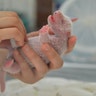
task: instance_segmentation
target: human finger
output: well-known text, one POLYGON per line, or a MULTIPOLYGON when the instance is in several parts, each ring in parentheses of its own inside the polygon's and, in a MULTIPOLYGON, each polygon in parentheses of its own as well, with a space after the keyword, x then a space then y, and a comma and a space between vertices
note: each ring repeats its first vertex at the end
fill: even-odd
POLYGON ((5 17, 17 17, 18 16, 16 12, 12 11, 0 11, 0 18, 5 17))
POLYGON ((77 18, 72 18, 71 21, 73 22, 75 22, 79 19, 77 18))
POLYGON ((52 70, 55 69, 61 68, 63 64, 63 61, 59 54, 48 44, 47 43, 42 45, 42 50, 49 60, 50 61, 49 68, 50 69, 52 70))
POLYGON ((44 76, 48 71, 48 67, 45 63, 40 57, 41 56, 37 55, 37 53, 27 44, 23 47, 22 48, 22 49, 24 53, 26 56, 27 58, 28 56, 28 59, 33 63, 31 64, 35 67, 36 71, 36 74, 41 77, 45 77, 44 76))
MULTIPOLYGON (((13 75, 14 74, 10 74, 14 77, 17 78, 26 83, 32 83, 36 82, 45 76, 46 72, 44 70, 47 70, 45 68, 47 67, 41 66, 40 65, 41 69, 43 67, 43 70, 40 71, 40 69, 35 68, 37 67, 33 68, 28 66, 28 63, 24 60, 25 59, 21 57, 23 56, 19 55, 21 54, 17 52, 16 54, 16 50, 14 53, 14 55, 15 61, 19 64, 21 69, 21 73, 17 73, 13 75)), ((40 62, 40 60, 35 59, 39 62, 36 62, 36 63, 41 65, 40 62)), ((33 59, 35 58, 30 58, 33 59)), ((47 66, 46 63, 45 65, 47 66)), ((31 52, 30 53, 31 55, 31 52)), ((35 57, 36 57, 36 56, 35 55, 35 57)), ((33 65, 34 65, 34 64, 33 63, 33 65)))
POLYGON ((37 31, 35 32, 31 32, 27 34, 27 36, 28 38, 38 36, 39 34, 39 32, 37 31))
MULTIPOLYGON (((24 31, 26 31, 22 21, 21 20, 16 12, 12 11, 0 11, 0 16, 1 20, 3 18, 9 18, 7 17, 12 18, 14 18, 14 20, 9 20, 12 21, 13 21, 13 25, 16 24, 18 24, 19 21, 24 28, 24 31), (15 20, 16 23, 14 23, 15 20)), ((10 22, 5 22, 8 23, 10 22)), ((10 26, 9 24, 8 26, 10 26)), ((4 22, 3 21, 3 23, 4 23, 4 22)))
POLYGON ((68 40, 67 52, 66 50, 65 54, 66 54, 72 51, 76 43, 77 38, 75 37, 77 36, 71 36, 68 40))
POLYGON ((32 83, 36 81, 34 81, 35 78, 34 77, 35 74, 34 73, 30 67, 21 55, 18 51, 19 50, 15 50, 13 56, 14 54, 14 58, 17 63, 18 64, 19 64, 21 71, 20 73, 12 74, 10 75, 12 76, 19 79, 24 82, 28 83, 32 83), (34 78, 34 79, 33 79, 33 78, 34 78))
POLYGON ((17 13, 13 11, 0 11, 0 28, 4 28, 17 27, 20 31, 22 34, 23 35, 25 35, 25 39, 24 37, 25 41, 27 41, 26 30, 22 21, 19 17, 17 13), (6 21, 6 22, 5 23, 5 21, 6 21))
POLYGON ((24 35, 22 35, 22 33, 15 27, 11 28, 0 29, 0 32, 3 34, 0 34, 0 41, 7 39, 14 38, 15 39, 17 44, 21 46, 24 45, 24 35))

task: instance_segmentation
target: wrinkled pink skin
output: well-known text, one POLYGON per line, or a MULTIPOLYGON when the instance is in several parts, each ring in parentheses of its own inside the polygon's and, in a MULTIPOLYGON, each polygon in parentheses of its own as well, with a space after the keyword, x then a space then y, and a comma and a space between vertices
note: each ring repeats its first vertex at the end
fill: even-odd
MULTIPOLYGON (((46 57, 41 50, 41 47, 42 43, 48 42, 61 56, 63 54, 67 47, 67 45, 68 33, 71 32, 71 26, 72 22, 71 21, 67 16, 63 15, 62 14, 60 11, 56 11, 55 13, 54 11, 54 14, 49 16, 48 19, 48 25, 43 26, 39 31, 39 36, 37 36, 27 39, 30 41, 28 42, 31 47, 32 45, 32 47, 43 60, 47 63, 49 63, 49 61, 46 57), (51 31, 55 33, 52 35, 51 36, 48 32, 48 30, 52 30, 51 31)), ((0 73, 0 81, 1 91, 2 93, 5 89, 5 82, 4 78, 5 72, 7 72, 13 74, 19 72, 20 72, 20 67, 15 63, 13 59, 10 60, 10 58, 8 62, 7 60, 5 64, 4 63, 1 69, 3 70, 0 73)), ((8 50, 9 48, 11 53, 12 53, 12 48, 9 47, 8 50)), ((8 56, 10 57, 13 55, 11 54, 12 55, 8 56)))

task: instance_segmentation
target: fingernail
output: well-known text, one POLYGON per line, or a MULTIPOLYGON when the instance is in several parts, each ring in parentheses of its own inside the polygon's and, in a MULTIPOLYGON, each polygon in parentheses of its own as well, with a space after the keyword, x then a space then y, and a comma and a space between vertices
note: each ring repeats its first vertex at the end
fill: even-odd
POLYGON ((50 50, 50 46, 47 44, 43 44, 42 46, 43 50, 47 51, 50 50))

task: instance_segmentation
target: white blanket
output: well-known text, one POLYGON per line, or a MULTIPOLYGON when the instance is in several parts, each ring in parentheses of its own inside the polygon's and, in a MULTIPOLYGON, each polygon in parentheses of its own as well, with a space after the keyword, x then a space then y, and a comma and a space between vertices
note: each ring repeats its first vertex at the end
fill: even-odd
POLYGON ((90 83, 92 82, 88 83, 90 82, 84 82, 72 80, 69 80, 61 78, 45 78, 40 81, 36 83, 31 85, 20 82, 22 81, 16 80, 11 80, 7 82, 7 86, 6 90, 4 94, 6 94, 3 96, 96 96, 96 83, 94 82, 90 83))

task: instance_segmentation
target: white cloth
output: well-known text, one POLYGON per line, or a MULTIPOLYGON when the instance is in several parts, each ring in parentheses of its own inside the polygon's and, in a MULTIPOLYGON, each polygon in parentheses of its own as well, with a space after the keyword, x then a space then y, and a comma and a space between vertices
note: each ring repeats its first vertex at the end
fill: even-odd
POLYGON ((73 80, 69 80, 61 78, 45 78, 40 81, 32 85, 30 85, 20 82, 22 81, 16 80, 11 80, 7 82, 7 88, 5 94, 5 96, 96 96, 96 84, 95 82, 91 83, 78 81, 73 80))

